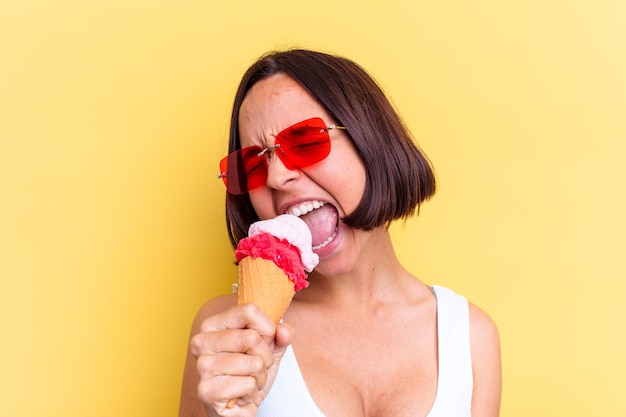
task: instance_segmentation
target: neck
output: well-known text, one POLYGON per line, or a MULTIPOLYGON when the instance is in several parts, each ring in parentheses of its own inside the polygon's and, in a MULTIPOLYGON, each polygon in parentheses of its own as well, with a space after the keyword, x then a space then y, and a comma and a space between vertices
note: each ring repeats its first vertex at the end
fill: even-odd
POLYGON ((324 275, 318 272, 312 273, 309 279, 310 286, 299 295, 299 299, 306 302, 327 303, 334 306, 359 304, 365 306, 375 307, 387 303, 397 303, 401 297, 410 297, 413 292, 411 288, 419 283, 400 263, 394 250, 389 232, 386 227, 380 227, 369 232, 368 242, 359 254, 350 270, 338 275, 324 275))

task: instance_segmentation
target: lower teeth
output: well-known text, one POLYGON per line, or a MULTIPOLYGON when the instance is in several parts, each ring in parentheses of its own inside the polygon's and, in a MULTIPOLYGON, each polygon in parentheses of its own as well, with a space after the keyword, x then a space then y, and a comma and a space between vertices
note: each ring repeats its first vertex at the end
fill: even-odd
POLYGON ((312 247, 312 250, 318 250, 324 247, 330 243, 332 241, 333 241, 336 236, 337 232, 337 229, 335 229, 335 230, 331 236, 325 241, 318 245, 312 247))

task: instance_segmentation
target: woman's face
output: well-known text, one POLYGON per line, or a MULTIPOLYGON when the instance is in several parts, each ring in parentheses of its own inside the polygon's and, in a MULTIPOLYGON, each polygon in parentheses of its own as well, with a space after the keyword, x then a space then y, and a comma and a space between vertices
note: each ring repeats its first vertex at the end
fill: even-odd
MULTIPOLYGON (((359 240, 365 239, 365 232, 349 228, 339 220, 354 210, 362 198, 365 185, 365 167, 346 131, 338 129, 330 129, 331 147, 330 154, 320 162, 302 169, 288 170, 272 150, 268 162, 268 175, 266 185, 250 190, 249 195, 253 206, 260 219, 268 219, 284 213, 300 215, 312 231, 314 249, 322 261, 316 270, 322 272, 324 261, 359 247, 359 240)), ((276 135, 286 128, 307 119, 319 116, 329 126, 337 123, 312 96, 290 77, 284 74, 277 74, 255 84, 249 91, 242 102, 239 117, 239 128, 241 147, 256 145, 264 148, 274 145, 276 135)))

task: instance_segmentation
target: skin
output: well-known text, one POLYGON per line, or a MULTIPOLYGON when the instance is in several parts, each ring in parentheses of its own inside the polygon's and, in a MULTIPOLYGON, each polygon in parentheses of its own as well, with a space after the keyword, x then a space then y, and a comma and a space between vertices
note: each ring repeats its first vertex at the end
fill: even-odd
MULTIPOLYGON (((255 416, 261 402, 271 387, 286 346, 291 343, 312 397, 327 417, 403 416, 418 417, 427 415, 435 400, 437 380, 436 300, 428 287, 402 267, 395 254, 388 230, 383 226, 368 232, 352 229, 340 222, 340 231, 309 278, 310 286, 297 294, 278 327, 253 305, 237 306, 234 295, 219 297, 206 303, 198 313, 194 323, 183 383, 180 416, 255 416), (239 398, 231 410, 225 407, 230 398, 239 398)), ((301 170, 287 170, 278 158, 270 158, 267 185, 249 193, 252 203, 260 219, 273 218, 295 204, 315 199, 333 204, 341 217, 355 209, 362 196, 365 182, 365 168, 344 131, 332 130, 332 153, 318 164, 301 170)), ((335 123, 314 98, 286 75, 278 74, 256 84, 249 92, 242 105, 239 122, 243 147, 251 145, 272 146, 276 133, 297 122, 317 115, 330 124, 335 123)), ((470 304, 471 347, 474 378, 472 417, 494 417, 499 415, 501 383, 500 352, 497 330, 492 320, 476 306, 470 304)))

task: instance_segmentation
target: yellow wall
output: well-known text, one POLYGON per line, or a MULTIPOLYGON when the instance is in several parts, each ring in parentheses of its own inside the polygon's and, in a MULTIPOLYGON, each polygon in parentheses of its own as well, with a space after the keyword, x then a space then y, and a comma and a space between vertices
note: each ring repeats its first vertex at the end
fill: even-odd
POLYGON ((503 416, 625 416, 626 364, 626 196, 626 3, 608 0, 448 1, 322 0, 318 2, 217 0, 41 0, 4 2, 0 7, 0 376, 0 416, 175 416, 188 328, 194 311, 205 298, 228 290, 235 273, 222 219, 223 190, 216 177, 218 161, 225 151, 229 109, 238 78, 249 63, 267 49, 297 45, 348 55, 366 66, 380 81, 437 167, 440 193, 423 208, 421 218, 392 228, 400 256, 424 281, 450 286, 484 307, 499 324, 503 344, 504 377, 503 416))

